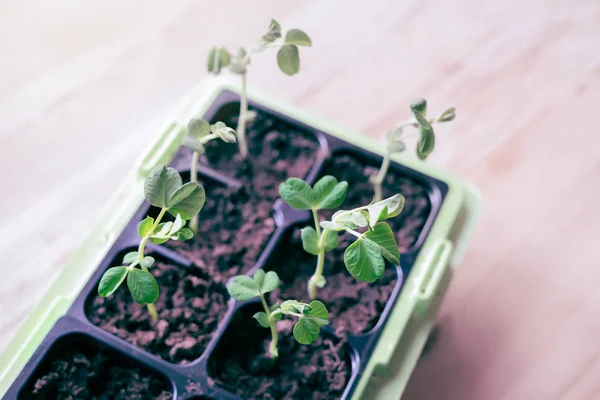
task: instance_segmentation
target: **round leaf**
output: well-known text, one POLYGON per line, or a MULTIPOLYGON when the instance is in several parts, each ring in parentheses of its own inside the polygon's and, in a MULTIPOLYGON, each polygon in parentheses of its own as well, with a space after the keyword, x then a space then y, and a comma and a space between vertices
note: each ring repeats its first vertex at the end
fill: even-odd
POLYGON ((127 285, 134 300, 140 304, 152 304, 158 299, 159 293, 159 288, 156 279, 148 272, 134 267, 127 276, 127 285))
POLYGON ((154 218, 148 216, 138 224, 138 232, 139 236, 143 238, 152 233, 153 229, 154 222, 154 218))
POLYGON ((385 265, 380 248, 373 242, 359 238, 346 249, 344 253, 344 262, 348 271, 360 281, 368 282, 372 282, 383 276, 385 265))
POLYGON ((328 311, 325 306, 320 300, 314 300, 309 303, 309 308, 305 311, 304 315, 307 316, 327 320, 329 315, 328 311))
POLYGON ((209 51, 208 60, 207 67, 208 65, 208 71, 216 74, 220 73, 221 69, 228 66, 231 60, 231 57, 228 51, 224 48, 215 46, 209 51))
POLYGON ((159 165, 152 170, 145 182, 144 189, 145 198, 154 206, 162 208, 167 207, 172 196, 182 185, 182 179, 179 173, 174 168, 166 167, 163 165, 159 165))
MULTIPOLYGON (((320 253, 320 249, 318 244, 319 240, 317 233, 314 228, 310 227, 306 227, 301 230, 301 237, 304 250, 310 254, 314 255, 318 255, 320 253)), ((332 233, 331 236, 335 236, 332 233)))
POLYGON ((313 206, 317 209, 333 209, 339 207, 343 202, 346 196, 348 187, 348 183, 344 181, 338 183, 335 177, 328 175, 323 177, 318 181, 317 181, 313 187, 313 206))
POLYGON ((209 134, 210 132, 210 125, 207 121, 198 118, 194 118, 189 121, 188 126, 188 130, 187 134, 195 139, 199 139, 209 134))
POLYGON ((269 328, 270 327, 270 323, 269 318, 265 312, 258 312, 253 315, 253 318, 255 318, 261 326, 265 328, 269 328))
POLYGON ((174 215, 180 214, 184 220, 188 220, 197 215, 202 208, 205 202, 205 191, 204 187, 195 182, 189 182, 176 190, 169 199, 168 206, 169 212, 174 215))
POLYGON ((191 239, 194 235, 193 231, 187 228, 183 228, 171 236, 171 239, 177 241, 185 241, 191 239))
POLYGON ((101 297, 106 297, 112 295, 118 288, 125 279, 128 273, 128 268, 124 266, 110 268, 104 273, 99 284, 98 293, 101 297))
POLYGON ((235 299, 242 301, 251 299, 259 295, 259 289, 254 279, 244 275, 234 277, 227 286, 228 293, 235 299))
POLYGON ((298 29, 290 29, 286 34, 285 39, 285 43, 289 45, 305 46, 312 47, 312 42, 306 33, 298 29))
POLYGON ((386 223, 382 222, 377 224, 372 230, 365 232, 364 236, 365 240, 372 242, 380 248, 382 256, 395 265, 399 265, 400 261, 399 258, 400 254, 396 240, 390 226, 386 223))
POLYGON ((424 160, 433 152, 435 144, 435 137, 433 129, 427 121, 426 124, 420 124, 419 127, 420 133, 420 137, 417 146, 417 154, 419 159, 424 160))
POLYGON ((328 232, 327 235, 325 242, 325 251, 330 251, 336 248, 339 244, 339 237, 337 233, 338 232, 328 232))
POLYGON ((256 285, 259 289, 263 289, 262 288, 266 274, 264 270, 260 269, 256 270, 253 276, 254 282, 255 280, 256 285))
POLYGON ((290 178, 279 185, 279 194, 284 201, 293 208, 301 210, 308 210, 312 209, 313 203, 313 190, 306 182, 298 178, 290 178))
POLYGON ((265 275, 264 280, 261 286, 261 292, 263 293, 267 293, 272 291, 278 288, 280 283, 280 279, 275 271, 268 271, 265 275))
POLYGON ((293 328, 293 333, 294 337, 299 343, 307 345, 315 341, 319 336, 320 331, 320 327, 318 323, 314 320, 305 318, 300 318, 293 328))
POLYGON ((293 45, 283 45, 279 50, 277 54, 277 58, 278 64, 282 72, 288 75, 294 75, 299 72, 300 67, 300 63, 298 50, 297 46, 293 45))
POLYGON ((139 253, 136 251, 132 251, 134 252, 129 252, 123 256, 123 264, 127 264, 127 265, 132 263, 138 259, 139 253))
POLYGON ((145 256, 140 263, 140 267, 141 266, 144 268, 149 268, 154 264, 155 260, 153 257, 149 256, 145 256))

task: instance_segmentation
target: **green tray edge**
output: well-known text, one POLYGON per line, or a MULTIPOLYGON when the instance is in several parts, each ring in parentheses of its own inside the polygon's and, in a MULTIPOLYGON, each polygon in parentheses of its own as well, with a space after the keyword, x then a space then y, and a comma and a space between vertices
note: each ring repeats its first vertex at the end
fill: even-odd
MULTIPOLYGON (((159 130, 156 138, 140 157, 102 213, 101 217, 79 248, 73 254, 61 272, 35 309, 31 312, 0 356, 0 396, 4 395, 58 318, 64 315, 127 223, 144 200, 142 190, 144 178, 154 166, 170 161, 178 148, 189 119, 205 113, 221 91, 226 90, 239 93, 238 82, 231 78, 218 77, 205 80, 193 89, 175 109, 170 119, 159 130)), ((416 301, 412 295, 421 282, 417 279, 409 279, 390 317, 379 342, 352 399, 382 399, 399 398, 417 361, 446 288, 440 289, 437 301, 430 304, 426 314, 420 313, 421 318, 411 318, 415 312, 416 301), (407 332, 394 349, 396 356, 403 354, 403 358, 394 357, 385 373, 378 372, 378 359, 389 352, 388 339, 395 343, 402 332, 407 332)), ((444 170, 410 156, 399 155, 395 161, 445 182, 449 187, 449 193, 422 249, 426 250, 440 239, 450 238, 454 245, 451 263, 455 269, 464 252, 473 223, 479 212, 480 196, 472 186, 444 170)), ((251 86, 248 91, 249 99, 315 128, 378 154, 383 154, 377 141, 328 121, 251 86)), ((422 251, 417 258, 412 272, 426 270, 426 251, 422 251)), ((443 281, 447 287, 453 273, 449 270, 443 281)), ((409 276, 420 276, 413 273, 409 276)))

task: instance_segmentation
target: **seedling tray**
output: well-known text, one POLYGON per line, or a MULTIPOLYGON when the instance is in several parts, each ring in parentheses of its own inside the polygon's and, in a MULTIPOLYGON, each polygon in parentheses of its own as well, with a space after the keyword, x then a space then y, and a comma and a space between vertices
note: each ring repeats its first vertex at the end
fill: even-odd
MULTIPOLYGON (((79 368, 92 368, 103 363, 122 366, 122 376, 104 376, 98 387, 73 388, 85 399, 107 390, 116 398, 136 395, 142 398, 209 399, 242 399, 235 391, 236 382, 228 382, 221 360, 232 357, 232 349, 241 341, 256 340, 269 332, 257 326, 250 317, 257 306, 256 301, 238 302, 229 299, 223 285, 235 273, 251 273, 259 268, 277 270, 284 283, 282 291, 273 293, 273 301, 294 290, 294 276, 301 273, 304 253, 294 232, 312 222, 309 213, 293 210, 275 197, 276 190, 267 183, 260 187, 263 203, 249 223, 263 223, 266 239, 221 270, 197 272, 202 259, 195 256, 191 246, 150 245, 147 250, 162 266, 158 278, 164 308, 184 293, 198 296, 181 300, 193 331, 194 343, 184 339, 167 344, 135 336, 136 330, 150 332, 157 327, 143 328, 144 317, 136 314, 134 303, 126 311, 130 320, 138 318, 139 326, 131 327, 123 320, 106 320, 107 310, 127 297, 102 299, 97 298, 97 285, 105 269, 120 264, 121 256, 135 248, 138 240, 136 228, 139 221, 157 211, 143 201, 142 185, 147 174, 156 164, 170 164, 188 178, 190 153, 180 147, 187 120, 200 115, 209 120, 231 120, 237 113, 239 99, 235 82, 215 78, 197 87, 176 110, 174 119, 168 123, 125 181, 98 224, 1 356, 0 394, 5 393, 8 399, 44 398, 32 394, 35 383, 60 361, 80 363, 79 368), (217 305, 209 322, 204 321, 207 303, 217 305), (135 381, 138 388, 124 389, 119 380, 135 381), (173 290, 167 290, 161 285, 168 279, 174 280, 173 290), (249 330, 254 339, 239 335, 249 330), (230 270, 239 261, 240 271, 230 270)), ((417 361, 454 270, 462 255, 479 202, 476 192, 461 180, 416 159, 398 157, 393 165, 387 185, 403 194, 404 189, 409 190, 407 217, 397 223, 412 224, 399 239, 402 249, 401 266, 389 266, 384 279, 372 288, 367 285, 351 287, 364 296, 370 318, 356 324, 356 318, 343 303, 335 303, 335 293, 329 293, 333 324, 324 328, 323 340, 335 349, 345 372, 338 374, 344 385, 329 398, 358 399, 384 399, 399 398, 417 361), (367 300, 373 292, 383 293, 383 299, 367 300), (335 314, 346 315, 337 322, 335 314)), ((312 184, 322 175, 329 174, 355 182, 368 198, 371 193, 356 169, 378 167, 382 159, 376 150, 377 144, 357 134, 345 134, 343 129, 322 121, 252 88, 249 93, 250 107, 266 118, 266 129, 272 137, 259 146, 269 146, 270 152, 292 153, 286 165, 260 166, 280 170, 271 177, 300 176, 312 184), (300 138, 297 147, 308 146, 306 150, 285 148, 291 144, 276 138, 287 131, 300 138)), ((208 197, 223 193, 242 203, 250 197, 244 187, 249 184, 224 166, 231 155, 220 148, 208 153, 221 158, 199 168, 200 181, 205 185, 208 197)), ((218 201, 200 212, 200 221, 227 207, 218 201)), ((335 268, 328 272, 342 276, 335 268)), ((200 235, 216 234, 201 230, 200 235)), ((58 398, 61 392, 45 392, 50 393, 58 398)))

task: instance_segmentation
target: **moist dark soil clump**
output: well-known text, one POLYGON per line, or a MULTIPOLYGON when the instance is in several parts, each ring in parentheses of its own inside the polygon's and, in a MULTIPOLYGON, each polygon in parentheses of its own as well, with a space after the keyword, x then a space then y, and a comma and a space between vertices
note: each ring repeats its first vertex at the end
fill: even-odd
POLYGON ((198 268, 186 268, 164 262, 158 261, 151 269, 160 286, 160 296, 155 304, 159 315, 159 321, 153 321, 144 306, 135 303, 124 283, 111 297, 102 298, 93 292, 86 308, 86 313, 91 322, 109 332, 172 363, 186 364, 200 357, 217 329, 227 310, 228 295, 224 286, 216 282, 198 268))
POLYGON ((71 337, 68 344, 62 343, 59 350, 51 353, 38 369, 36 376, 19 396, 19 400, 47 399, 100 400, 116 399, 121 400, 164 400, 173 399, 173 395, 167 382, 162 377, 157 376, 147 369, 141 368, 116 353, 91 346, 83 342, 74 344, 71 337))
POLYGON ((270 330, 252 323, 252 315, 259 308, 249 307, 237 315, 216 350, 209 363, 210 373, 216 384, 246 399, 290 400, 294 399, 301 400, 316 399, 320 400, 340 398, 351 376, 351 362, 344 341, 330 337, 322 332, 320 337, 310 345, 302 345, 296 342, 292 334, 293 321, 285 319, 278 323, 279 337, 279 357, 275 363, 266 356, 270 342, 270 330))

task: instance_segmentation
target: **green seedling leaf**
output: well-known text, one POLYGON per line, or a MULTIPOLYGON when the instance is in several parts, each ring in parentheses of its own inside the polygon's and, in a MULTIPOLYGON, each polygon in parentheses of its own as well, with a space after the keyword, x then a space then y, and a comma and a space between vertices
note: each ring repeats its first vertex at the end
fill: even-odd
POLYGON ((268 28, 267 33, 266 33, 261 37, 261 41, 265 42, 266 43, 271 43, 273 42, 282 36, 281 31, 281 26, 276 20, 272 19, 268 28))
POLYGON ((328 324, 327 320, 329 315, 328 311, 325 306, 322 302, 317 300, 314 300, 309 303, 309 308, 305 309, 304 316, 312 318, 325 320, 325 322, 322 326, 328 324))
POLYGON ((140 266, 144 268, 149 268, 154 264, 155 260, 153 257, 149 256, 145 256, 140 263, 140 266))
POLYGON ((325 251, 330 251, 336 248, 339 244, 339 237, 337 232, 328 232, 325 241, 325 251))
POLYGON ((241 301, 248 300, 253 298, 259 296, 259 288, 256 282, 253 278, 243 275, 234 277, 227 286, 228 293, 235 299, 241 301))
POLYGON ((182 185, 182 179, 179 173, 174 168, 166 167, 163 164, 154 168, 150 173, 145 182, 144 189, 144 194, 149 203, 160 208, 165 208, 169 206, 169 203, 173 195, 182 185))
POLYGON ((333 209, 339 207, 345 199, 348 188, 348 183, 344 181, 338 183, 337 179, 332 176, 328 175, 323 177, 315 183, 312 190, 313 192, 313 207, 317 209, 333 209))
POLYGON ((208 71, 218 75, 223 67, 224 68, 228 66, 231 60, 231 56, 227 50, 223 47, 213 47, 210 51, 208 57, 208 61, 207 65, 208 67, 208 71))
POLYGON ((438 122, 447 122, 452 121, 455 117, 455 113, 456 109, 453 107, 444 111, 437 119, 438 122))
POLYGON ((293 331, 294 338, 301 344, 307 345, 312 343, 319 337, 320 331, 320 327, 318 323, 314 320, 305 318, 300 318, 294 326, 293 331))
POLYGON ((184 136, 182 140, 182 145, 191 150, 202 154, 205 152, 205 148, 203 144, 198 140, 190 136, 184 136))
POLYGON ((420 137, 417 146, 417 155, 419 159, 424 160, 433 152, 435 145, 435 137, 433 129, 431 125, 428 121, 423 121, 425 122, 419 124, 420 137))
POLYGON ((297 46, 293 45, 283 45, 279 50, 277 54, 277 59, 279 67, 281 71, 288 75, 292 76, 299 72, 300 67, 300 63, 298 50, 297 46))
POLYGON ((138 224, 138 232, 139 236, 143 238, 151 234, 153 230, 154 220, 154 218, 148 216, 138 224))
POLYGON ((425 117, 427 109, 427 103, 425 99, 417 99, 410 104, 410 108, 413 113, 413 114, 418 115, 425 117))
POLYGON ((280 283, 280 279, 275 271, 269 271, 265 274, 264 281, 261 286, 260 289, 263 294, 266 293, 270 292, 278 288, 280 283))
POLYGON ((310 254, 314 255, 318 255, 320 252, 320 248, 318 242, 319 242, 319 238, 314 228, 310 227, 306 227, 301 230, 301 237, 304 250, 310 254))
POLYGON ((332 221, 338 224, 340 224, 349 229, 356 229, 368 226, 368 220, 364 213, 360 211, 350 210, 341 210, 333 214, 332 221))
POLYGON ((314 203, 313 190, 306 182, 298 178, 290 178, 279 185, 279 194, 284 201, 293 208, 300 210, 308 210, 312 209, 314 203))
POLYGON ((256 270, 253 276, 254 282, 255 280, 256 286, 260 289, 261 289, 263 285, 265 276, 266 274, 264 270, 260 269, 259 269, 257 270, 256 270))
POLYGON ((139 255, 140 254, 136 251, 132 251, 134 252, 130 252, 124 255, 122 263, 128 265, 134 262, 138 259, 139 255))
POLYGON ((146 304, 152 304, 158 299, 159 293, 159 288, 156 279, 148 272, 134 267, 127 276, 127 285, 134 300, 138 303, 143 305, 146 304))
POLYGON ((378 246, 382 255, 394 265, 400 265, 400 259, 399 261, 400 254, 396 240, 390 226, 386 223, 379 223, 371 230, 364 233, 364 238, 378 246))
POLYGON ((177 213, 176 216, 175 220, 171 226, 171 228, 169 234, 171 235, 177 232, 184 226, 185 222, 182 217, 181 214, 177 213))
POLYGON ((98 292, 101 297, 106 297, 111 295, 115 292, 125 279, 127 277, 129 269, 124 266, 119 266, 110 268, 104 273, 99 284, 98 292))
POLYGON ((152 236, 154 237, 150 237, 150 242, 154 244, 162 244, 166 242, 171 238, 167 237, 156 237, 152 236))
POLYGON ((197 215, 204 205, 206 197, 204 187, 194 182, 189 182, 175 190, 170 196, 168 200, 168 210, 172 215, 176 215, 180 214, 184 220, 188 220, 197 215))
POLYGON ((367 207, 367 209, 369 216, 369 226, 372 228, 379 222, 399 215, 402 210, 404 206, 405 201, 404 197, 399 194, 395 195, 381 201, 372 204, 367 207))
POLYGON ((337 223, 330 221, 322 221, 321 223, 320 221, 320 226, 324 229, 325 229, 332 231, 340 231, 345 229, 345 227, 343 224, 337 223))
POLYGON ((229 127, 225 124, 220 121, 213 124, 210 128, 211 132, 217 135, 219 138, 228 143, 236 143, 236 139, 235 130, 229 127))
POLYGON ((191 239, 194 235, 193 231, 187 228, 183 228, 171 236, 170 235, 170 239, 177 241, 185 241, 191 239))
POLYGON ((258 312, 254 314, 253 318, 255 318, 261 326, 265 328, 269 328, 270 326, 269 316, 264 312, 258 312))
POLYGON ((192 118, 188 124, 188 128, 187 135, 195 139, 199 139, 206 136, 210 133, 210 124, 206 121, 202 119, 196 118, 192 118))
POLYGON ((285 40, 285 44, 291 45, 304 46, 308 46, 308 47, 312 46, 312 42, 306 33, 298 29, 291 29, 286 33, 285 40))
POLYGON ((299 302, 296 300, 286 300, 280 305, 280 309, 286 314, 291 313, 303 313, 304 308, 304 304, 299 302))
POLYGON ((380 248, 377 244, 369 240, 365 240, 364 237, 358 239, 347 248, 344 253, 344 262, 348 271, 359 280, 365 282, 372 282, 383 276, 385 265, 380 248))

